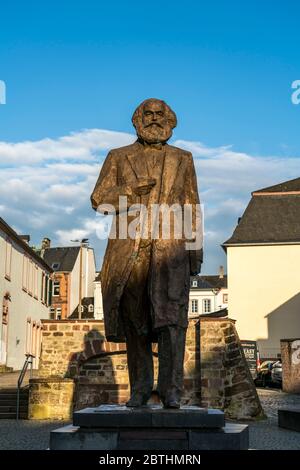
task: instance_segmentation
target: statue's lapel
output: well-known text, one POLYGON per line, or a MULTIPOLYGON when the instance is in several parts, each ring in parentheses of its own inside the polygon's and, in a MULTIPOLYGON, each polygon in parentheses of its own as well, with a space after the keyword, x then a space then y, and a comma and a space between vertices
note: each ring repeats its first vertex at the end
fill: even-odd
POLYGON ((165 200, 170 192, 175 182, 176 176, 181 163, 181 159, 177 152, 170 146, 166 145, 166 153, 165 157, 163 174, 162 181, 162 195, 165 200))
POLYGON ((147 175, 147 167, 145 162, 142 157, 141 152, 141 145, 137 142, 134 143, 131 150, 126 156, 132 171, 134 174, 136 178, 140 178, 148 176, 147 175))

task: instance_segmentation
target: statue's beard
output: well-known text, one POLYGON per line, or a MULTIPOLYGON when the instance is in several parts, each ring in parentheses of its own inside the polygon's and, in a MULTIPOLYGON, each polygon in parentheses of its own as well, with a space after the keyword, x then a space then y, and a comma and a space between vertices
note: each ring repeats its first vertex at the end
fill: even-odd
POLYGON ((153 124, 146 127, 139 123, 136 127, 137 134, 139 138, 148 143, 163 143, 169 140, 172 135, 172 127, 168 124, 164 124, 163 127, 157 124, 153 124))

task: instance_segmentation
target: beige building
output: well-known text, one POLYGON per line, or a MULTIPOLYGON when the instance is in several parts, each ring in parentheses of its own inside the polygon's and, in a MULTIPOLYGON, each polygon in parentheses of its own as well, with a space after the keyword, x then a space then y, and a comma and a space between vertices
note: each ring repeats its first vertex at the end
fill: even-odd
POLYGON ((262 358, 276 358, 280 351, 280 339, 300 337, 300 177, 277 185, 253 192, 251 200, 232 235, 223 245, 227 253, 228 294, 228 304, 229 316, 237 321, 236 325, 241 340, 257 340, 260 353, 262 358))
POLYGON ((0 288, 1 308, 0 315, 1 319, 0 328, 0 369, 10 368, 20 370, 24 364, 25 354, 33 354, 35 357, 33 365, 37 368, 40 354, 42 319, 49 319, 49 296, 51 268, 46 263, 37 253, 30 248, 28 236, 20 236, 0 217, 0 288))

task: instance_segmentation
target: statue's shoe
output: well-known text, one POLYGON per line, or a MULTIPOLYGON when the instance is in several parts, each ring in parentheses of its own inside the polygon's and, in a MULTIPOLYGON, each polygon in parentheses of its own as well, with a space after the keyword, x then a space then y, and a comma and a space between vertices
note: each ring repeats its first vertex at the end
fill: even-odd
POLYGON ((131 396, 131 397, 128 402, 127 400, 126 406, 129 407, 137 407, 146 406, 148 401, 148 398, 141 394, 135 394, 131 396))
POLYGON ((164 404, 164 408, 169 409, 179 409, 180 407, 180 401, 178 400, 171 400, 169 401, 165 401, 164 404))
POLYGON ((171 393, 167 393, 165 399, 163 400, 164 408, 169 408, 176 409, 180 408, 180 398, 179 394, 174 391, 169 392, 171 393))

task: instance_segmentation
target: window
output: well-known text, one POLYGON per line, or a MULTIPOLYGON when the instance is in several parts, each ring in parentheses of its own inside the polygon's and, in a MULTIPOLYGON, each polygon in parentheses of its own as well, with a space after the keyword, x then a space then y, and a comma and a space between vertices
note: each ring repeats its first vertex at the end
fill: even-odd
POLYGON ((204 299, 203 302, 203 313, 210 313, 211 311, 211 299, 204 299))
POLYGON ((33 264, 31 259, 29 259, 27 273, 27 290, 30 295, 32 295, 33 291, 33 264))
POLYGON ((39 275, 38 267, 36 264, 34 267, 34 295, 35 299, 38 299, 38 273, 39 275))
POLYGON ((28 264, 29 260, 27 256, 24 253, 23 257, 23 261, 22 276, 22 286, 23 290, 27 291, 27 287, 28 283, 27 281, 28 277, 28 264))
POLYGON ((62 310, 60 307, 56 309, 56 318, 57 320, 61 320, 62 310))
POLYGON ((52 307, 50 309, 50 319, 53 320, 55 319, 55 309, 56 308, 52 307))
POLYGON ((223 303, 228 303, 228 294, 223 294, 223 303))
POLYGON ((55 296, 59 296, 60 294, 60 281, 55 281, 53 282, 53 286, 52 295, 55 296))
POLYGON ((52 301, 52 292, 53 286, 52 281, 47 274, 45 277, 45 281, 44 298, 46 306, 47 306, 51 305, 52 301))
POLYGON ((198 300, 193 299, 191 302, 191 307, 192 307, 191 309, 192 313, 198 313, 198 300))
POLYGON ((57 271, 59 269, 60 265, 60 263, 53 263, 52 265, 52 269, 55 271, 57 271))
POLYGON ((45 278, 45 274, 46 273, 42 272, 41 288, 41 291, 40 298, 43 304, 44 302, 45 304, 44 297, 44 288, 45 278))
POLYGON ((11 274, 11 267, 12 249, 12 244, 11 240, 7 239, 6 240, 6 249, 5 268, 5 275, 6 279, 10 280, 11 274))
POLYGON ((88 307, 88 312, 93 313, 94 312, 94 308, 93 304, 90 304, 88 307))
POLYGON ((192 287, 198 287, 198 281, 197 280, 193 280, 192 283, 192 287))

